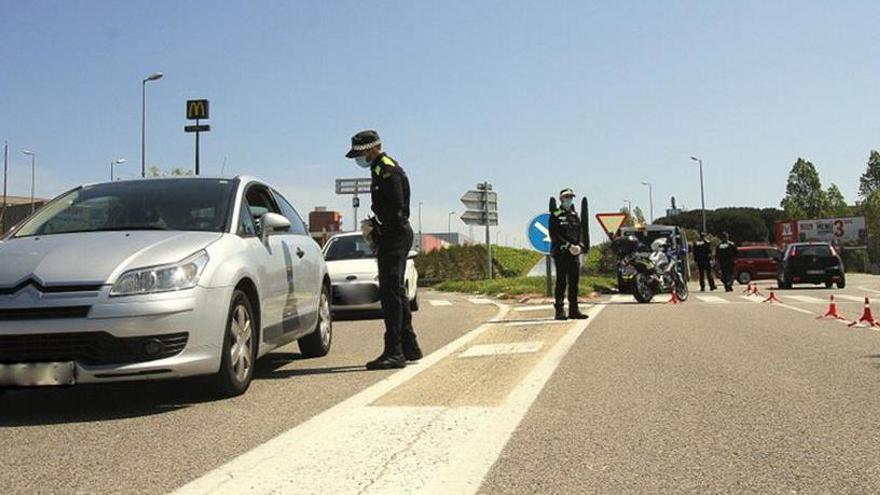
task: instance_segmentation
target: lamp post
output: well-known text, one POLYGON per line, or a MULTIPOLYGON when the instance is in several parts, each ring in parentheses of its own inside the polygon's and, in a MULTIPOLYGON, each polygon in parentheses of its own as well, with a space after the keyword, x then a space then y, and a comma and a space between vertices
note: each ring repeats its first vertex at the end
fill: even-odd
POLYGON ((422 227, 422 208, 423 202, 420 201, 418 204, 418 220, 419 224, 418 229, 418 234, 419 238, 418 249, 420 252, 423 251, 422 244, 423 240, 422 227))
POLYGON ((448 215, 448 226, 447 231, 449 235, 450 239, 450 243, 452 241, 451 220, 452 217, 455 213, 455 211, 451 211, 448 215))
POLYGON ((147 82, 159 80, 165 75, 160 72, 156 72, 149 75, 142 80, 142 123, 141 136, 142 140, 141 153, 141 159, 142 177, 146 177, 145 154, 145 90, 147 82))
POLYGON ((623 202, 627 204, 627 210, 629 215, 632 215, 632 201, 627 199, 623 199, 623 202))
POLYGON ((111 182, 114 181, 114 165, 118 165, 122 164, 126 162, 126 158, 120 158, 118 159, 110 162, 110 178, 111 182))
POLYGON ((641 184, 648 187, 649 191, 649 209, 650 223, 653 223, 654 218, 653 209, 653 197, 652 184, 646 181, 641 181, 641 184))
POLYGON ((33 214, 35 210, 35 153, 30 150, 23 150, 22 153, 31 157, 32 180, 31 183, 31 213, 33 214))
POLYGON ((702 219, 702 230, 705 234, 707 230, 706 214, 705 201, 704 189, 703 170, 703 163, 701 159, 694 156, 690 156, 690 159, 699 162, 700 181, 701 195, 702 219))

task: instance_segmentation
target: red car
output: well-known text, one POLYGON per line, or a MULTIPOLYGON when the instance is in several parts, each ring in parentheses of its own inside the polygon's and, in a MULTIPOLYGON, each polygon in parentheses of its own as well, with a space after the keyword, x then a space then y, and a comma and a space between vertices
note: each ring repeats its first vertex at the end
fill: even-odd
POLYGON ((735 276, 739 283, 744 285, 754 280, 777 279, 779 267, 782 257, 781 253, 775 246, 746 246, 738 248, 738 256, 736 261, 735 276))

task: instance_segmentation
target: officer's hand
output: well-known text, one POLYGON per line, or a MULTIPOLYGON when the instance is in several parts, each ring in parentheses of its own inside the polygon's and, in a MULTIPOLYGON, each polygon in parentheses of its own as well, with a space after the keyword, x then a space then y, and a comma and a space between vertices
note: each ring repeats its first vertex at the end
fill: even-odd
POLYGON ((582 248, 578 245, 570 245, 568 249, 571 255, 574 256, 579 256, 582 252, 582 248))

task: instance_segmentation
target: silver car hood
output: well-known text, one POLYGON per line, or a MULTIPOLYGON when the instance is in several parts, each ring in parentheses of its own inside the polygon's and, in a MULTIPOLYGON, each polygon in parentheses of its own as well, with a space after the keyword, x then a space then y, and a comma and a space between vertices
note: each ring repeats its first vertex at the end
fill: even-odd
POLYGON ((205 232, 119 231, 61 234, 33 237, 13 238, 0 242, 0 287, 11 287, 31 278, 45 285, 92 284, 103 284, 112 282, 111 278, 125 270, 180 261, 195 252, 206 247, 221 237, 221 233, 205 232))

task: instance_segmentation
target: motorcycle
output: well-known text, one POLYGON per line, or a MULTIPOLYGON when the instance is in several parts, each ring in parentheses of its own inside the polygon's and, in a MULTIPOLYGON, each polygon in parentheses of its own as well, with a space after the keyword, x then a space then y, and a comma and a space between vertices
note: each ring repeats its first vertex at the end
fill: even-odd
POLYGON ((656 294, 676 291, 680 300, 685 301, 689 296, 688 286, 684 276, 684 268, 681 261, 672 253, 667 239, 661 238, 654 241, 651 245, 651 253, 645 253, 638 250, 639 241, 634 237, 620 239, 615 243, 620 259, 618 265, 618 282, 621 289, 628 288, 639 303, 649 303, 656 294))

